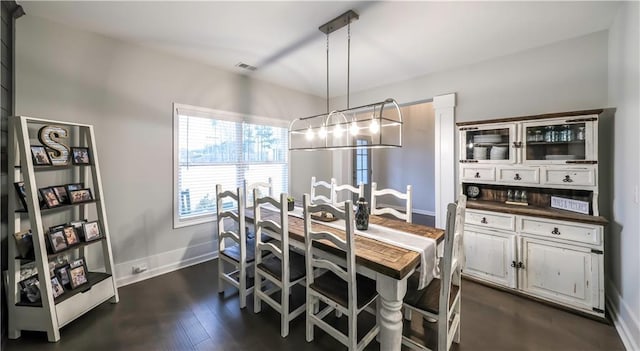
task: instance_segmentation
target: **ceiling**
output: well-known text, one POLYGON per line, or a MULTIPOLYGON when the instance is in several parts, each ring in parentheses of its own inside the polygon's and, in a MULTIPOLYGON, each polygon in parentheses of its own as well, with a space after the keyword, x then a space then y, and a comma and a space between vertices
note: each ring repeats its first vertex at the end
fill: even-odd
MULTIPOLYGON (((302 1, 278 2, 157 2, 153 1, 133 2, 43 2, 19 1, 27 15, 42 17, 71 26, 117 38, 202 62, 223 69, 247 74, 259 79, 324 97, 326 93, 326 35, 318 30, 319 26, 352 8, 361 16, 351 26, 351 57, 350 90, 355 92, 522 51, 609 28, 620 5, 616 2, 375 2, 353 1, 325 2, 302 1), (240 61, 258 67, 252 72, 235 67, 240 61)), ((347 90, 347 27, 330 34, 329 48, 330 96, 346 95, 347 90)))

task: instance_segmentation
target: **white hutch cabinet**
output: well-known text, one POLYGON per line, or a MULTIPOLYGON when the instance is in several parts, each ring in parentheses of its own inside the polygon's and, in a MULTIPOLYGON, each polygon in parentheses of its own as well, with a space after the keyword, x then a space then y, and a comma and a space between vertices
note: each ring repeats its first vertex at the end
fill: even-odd
POLYGON ((458 123, 460 146, 460 191, 468 196, 464 240, 466 260, 464 275, 482 282, 550 302, 594 316, 604 318, 604 229, 608 221, 600 216, 598 202, 600 187, 598 149, 598 121, 604 110, 592 110, 474 122, 458 123))

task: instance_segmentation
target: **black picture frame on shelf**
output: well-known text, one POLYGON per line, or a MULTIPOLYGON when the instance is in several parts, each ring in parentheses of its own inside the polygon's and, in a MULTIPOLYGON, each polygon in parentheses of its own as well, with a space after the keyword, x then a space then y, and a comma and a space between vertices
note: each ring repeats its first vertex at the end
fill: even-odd
POLYGON ((69 272, 68 270, 70 281, 70 285, 73 290, 79 287, 89 283, 88 276, 88 272, 85 261, 83 257, 82 257, 69 263, 69 268, 69 272))
POLYGON ((54 191, 58 199, 61 204, 68 204, 70 203, 68 193, 66 187, 63 185, 59 185, 57 186, 53 186, 52 188, 54 191))
POLYGON ((45 188, 40 188, 39 191, 42 196, 42 197, 47 208, 53 208, 57 207, 61 205, 60 201, 56 195, 55 190, 54 192, 53 187, 49 187, 45 188))
POLYGON ((63 230, 65 236, 65 240, 67 241, 68 246, 72 246, 77 245, 81 243, 80 238, 74 226, 65 226, 63 230))
POLYGON ((72 164, 77 165, 90 165, 91 163, 91 157, 90 152, 88 147, 73 147, 71 148, 72 152, 72 164))
POLYGON ((66 241, 63 229, 58 231, 50 232, 47 235, 50 246, 52 253, 57 253, 67 249, 69 245, 66 241))
POLYGON ((54 273, 55 275, 63 286, 69 288, 71 287, 70 283, 69 270, 70 266, 69 264, 65 264, 61 266, 54 269, 54 273))
POLYGON ((76 232, 80 238, 84 238, 84 235, 83 224, 88 222, 87 219, 81 219, 83 220, 78 220, 69 222, 69 225, 74 227, 76 230, 76 232))
POLYGON ((35 257, 34 254, 33 240, 32 231, 29 229, 18 233, 14 233, 14 236, 19 257, 22 258, 31 259, 35 257))
POLYGON ((78 183, 70 183, 65 185, 67 192, 68 193, 73 190, 79 190, 84 188, 84 183, 80 182, 78 183))
POLYGON ((18 195, 18 199, 19 199, 25 211, 27 210, 27 203, 26 199, 27 195, 26 190, 24 183, 25 182, 18 182, 14 183, 14 186, 18 195))
POLYGON ((34 165, 39 166, 51 166, 52 162, 50 157, 45 146, 39 145, 33 145, 29 148, 31 148, 32 160, 34 165))
POLYGON ((72 190, 68 192, 70 201, 71 204, 75 204, 93 201, 93 196, 91 192, 91 189, 87 188, 83 188, 85 189, 72 190))
POLYGON ((63 286, 60 282, 58 278, 59 277, 52 277, 51 279, 52 293, 54 299, 55 299, 62 295, 65 291, 63 286))
POLYGON ((100 226, 98 221, 93 221, 89 222, 83 223, 83 228, 84 238, 86 242, 95 241, 93 240, 98 240, 102 238, 102 234, 100 230, 100 226))
POLYGON ((37 302, 41 300, 41 295, 40 291, 38 275, 34 275, 30 277, 23 280, 19 282, 19 285, 22 297, 26 298, 29 302, 33 303, 37 302))

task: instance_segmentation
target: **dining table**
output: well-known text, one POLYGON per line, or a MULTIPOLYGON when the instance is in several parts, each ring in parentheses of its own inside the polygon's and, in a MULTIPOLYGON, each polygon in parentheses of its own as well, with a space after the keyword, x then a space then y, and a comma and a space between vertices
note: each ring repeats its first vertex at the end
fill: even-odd
MULTIPOLYGON (((378 340, 382 350, 395 351, 401 349, 402 337, 403 315, 402 311, 403 301, 407 288, 407 279, 414 272, 421 262, 421 253, 386 241, 374 239, 367 235, 359 235, 356 230, 355 242, 356 272, 376 281, 376 289, 379 295, 379 301, 376 318, 380 329, 378 340)), ((439 243, 444 239, 444 230, 424 225, 410 223, 392 218, 374 215, 369 216, 369 227, 375 227, 377 232, 388 230, 432 239, 439 243)), ((301 208, 297 207, 288 214, 289 242, 291 246, 304 253, 305 234, 301 208)), ((317 242, 322 252, 326 254, 326 258, 340 265, 345 263, 344 252, 329 242, 317 242)), ((344 238, 345 230, 320 220, 312 220, 312 230, 317 231, 321 230, 330 232, 344 238)), ((279 223, 280 213, 266 208, 261 208, 261 220, 269 219, 279 223)), ((253 222, 254 218, 253 209, 247 209, 245 216, 248 222, 253 222)), ((436 264, 435 256, 433 262, 426 262, 433 267, 421 267, 421 269, 432 269, 436 264)), ((278 239, 274 233, 265 233, 268 235, 278 239)))

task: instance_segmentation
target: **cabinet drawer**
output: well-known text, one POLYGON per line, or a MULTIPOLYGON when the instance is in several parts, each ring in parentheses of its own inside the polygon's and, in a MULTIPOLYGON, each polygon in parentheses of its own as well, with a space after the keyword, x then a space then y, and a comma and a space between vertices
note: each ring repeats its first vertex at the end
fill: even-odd
POLYGON ((539 184, 539 170, 535 168, 498 168, 498 180, 504 182, 524 184, 539 184))
POLYGON ((467 210, 465 217, 465 223, 479 226, 489 228, 499 229, 513 231, 515 230, 515 216, 512 215, 490 212, 467 210))
POLYGON ((524 233, 539 235, 584 243, 592 245, 601 245, 601 226, 592 226, 555 221, 530 218, 521 218, 521 232, 524 233))
POLYGON ((483 181, 495 181, 495 168, 491 167, 474 167, 466 168, 466 167, 462 169, 462 178, 464 179, 476 181, 482 180, 483 181))
POLYGON ((576 186, 584 185, 589 186, 596 186, 595 169, 564 169, 548 168, 544 170, 544 183, 551 185, 576 186))
MULTIPOLYGON (((90 309, 104 302, 115 295, 112 278, 107 278, 92 286, 89 290, 75 295, 60 303, 55 305, 58 322, 61 327, 72 321, 90 309)), ((82 289, 80 286, 78 289, 82 289)))

